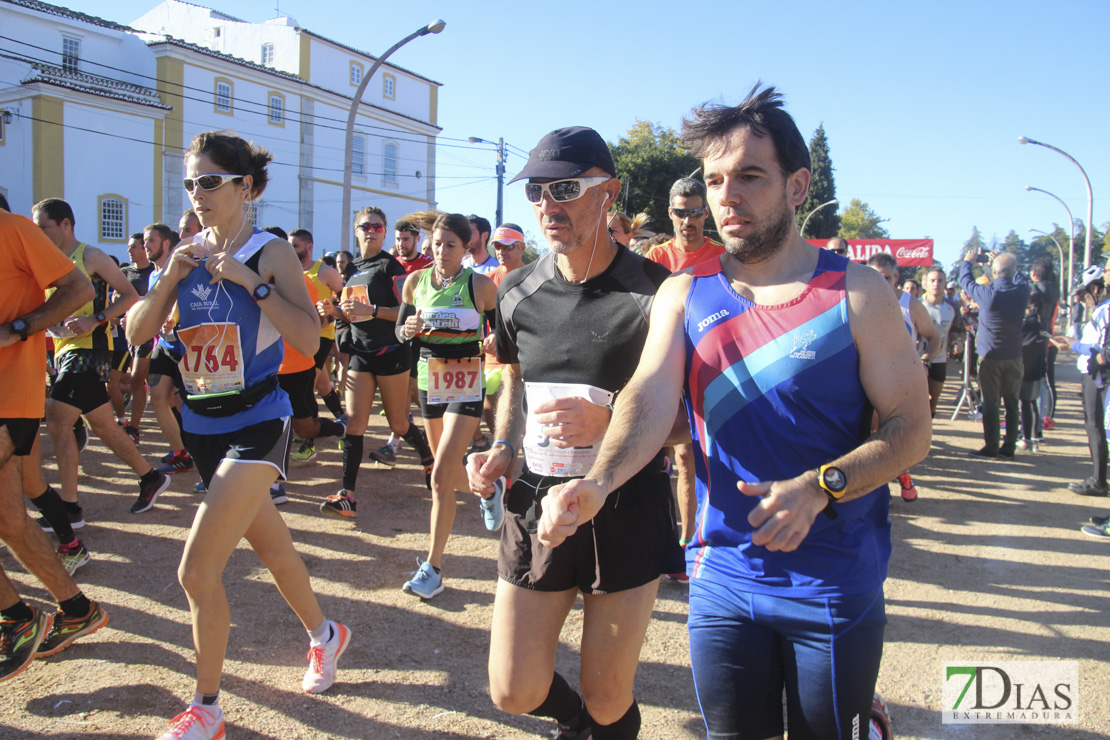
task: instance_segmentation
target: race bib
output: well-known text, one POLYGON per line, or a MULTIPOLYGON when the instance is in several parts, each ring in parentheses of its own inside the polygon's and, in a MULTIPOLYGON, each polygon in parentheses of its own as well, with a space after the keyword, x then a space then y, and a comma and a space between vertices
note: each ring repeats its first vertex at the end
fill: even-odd
POLYGON ((432 357, 428 359, 427 399, 429 404, 445 404, 482 401, 483 378, 480 358, 470 358, 448 359, 432 357))
POLYGON ((552 438, 543 433, 543 426, 535 420, 534 408, 547 401, 560 398, 583 398, 597 405, 606 405, 612 402, 613 394, 603 389, 583 384, 566 384, 525 382, 525 392, 528 411, 526 421, 523 448, 528 469, 541 475, 556 477, 581 477, 587 473, 597 457, 598 446, 560 448, 552 444, 552 438))
POLYGON ((243 358, 238 324, 221 322, 202 324, 178 330, 178 337, 184 345, 184 354, 179 364, 186 390, 189 395, 198 395, 243 390, 245 386, 243 358))
POLYGON ((342 300, 351 300, 369 306, 371 305, 368 296, 367 285, 357 285, 344 287, 342 291, 342 300))

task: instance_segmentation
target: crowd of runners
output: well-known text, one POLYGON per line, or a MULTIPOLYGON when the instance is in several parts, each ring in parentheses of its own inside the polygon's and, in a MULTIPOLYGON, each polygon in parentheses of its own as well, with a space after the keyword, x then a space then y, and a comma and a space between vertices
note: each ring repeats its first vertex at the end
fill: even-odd
POLYGON ((501 537, 488 666, 492 702, 505 712, 551 718, 555 738, 636 738, 641 725, 633 683, 661 575, 689 585, 692 676, 709 737, 768 738, 892 737, 884 702, 875 692, 886 618, 882 591, 891 549, 887 483, 898 478, 905 502, 917 498, 908 470, 925 457, 959 306, 946 301, 944 272, 926 271, 921 302, 899 291, 897 263, 887 255, 866 266, 850 263, 837 239, 820 251, 799 237, 793 220, 810 184, 809 150, 774 88, 755 88, 739 106, 699 106, 684 121, 683 142, 702 162, 701 179, 680 178, 668 194, 674 238, 650 238, 643 219, 612 210, 621 186, 607 145, 592 128, 563 128, 543 136, 519 174, 549 251, 526 265, 523 228, 454 213, 415 212, 389 225, 382 209, 368 204, 353 217, 358 253, 321 254, 308 230, 251 227, 246 211, 269 181, 267 152, 231 134, 201 133, 186 152, 184 185, 192 205, 175 227, 158 222, 131 236, 125 266, 81 240, 71 207, 56 197, 35 203, 30 222, 0 202, 0 466, 0 538, 58 602, 52 615, 23 601, 0 570, 1 681, 108 623, 109 614, 79 590, 73 575, 93 557, 83 543, 78 463, 90 432, 132 469, 137 480, 136 516, 153 509, 173 476, 195 471, 202 496, 177 571, 191 611, 196 660, 196 695, 161 740, 224 738, 219 692, 231 621, 222 570, 245 537, 306 630, 310 648, 302 690, 317 694, 331 687, 352 630, 324 615, 293 537, 279 512, 292 463, 307 464, 338 442, 343 468, 334 493, 318 503, 321 515, 355 520, 362 465, 395 466, 401 441, 416 451, 431 497, 427 553, 403 591, 428 600, 443 592, 458 492, 474 493, 486 528, 501 537), (560 630, 578 596, 584 603, 578 690, 554 669, 560 630), (59 490, 46 483, 39 443, 42 420, 55 452, 59 490), (136 442, 153 435, 166 441, 165 457, 147 461, 136 442), (365 439, 375 407, 388 421, 389 439, 365 439), (705 233, 711 212, 722 242, 705 233), (26 516, 25 497, 41 517, 26 516))

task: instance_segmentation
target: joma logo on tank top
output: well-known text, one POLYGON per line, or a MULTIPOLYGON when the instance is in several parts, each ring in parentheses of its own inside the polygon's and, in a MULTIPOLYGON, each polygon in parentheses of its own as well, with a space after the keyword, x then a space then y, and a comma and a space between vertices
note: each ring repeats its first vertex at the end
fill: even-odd
POLYGON ((709 316, 701 321, 698 325, 699 333, 703 331, 709 326, 722 318, 727 317, 729 313, 726 308, 709 316))

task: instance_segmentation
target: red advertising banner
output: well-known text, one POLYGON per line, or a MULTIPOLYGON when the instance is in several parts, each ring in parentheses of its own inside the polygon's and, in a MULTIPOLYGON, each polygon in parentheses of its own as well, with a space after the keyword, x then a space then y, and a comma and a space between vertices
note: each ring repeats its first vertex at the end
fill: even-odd
MULTIPOLYGON (((930 239, 849 239, 849 257, 853 262, 866 263, 870 257, 879 252, 887 252, 895 257, 900 267, 926 267, 934 264, 933 255, 934 241, 930 239)), ((827 239, 806 239, 809 243, 819 248, 826 248, 827 239)))

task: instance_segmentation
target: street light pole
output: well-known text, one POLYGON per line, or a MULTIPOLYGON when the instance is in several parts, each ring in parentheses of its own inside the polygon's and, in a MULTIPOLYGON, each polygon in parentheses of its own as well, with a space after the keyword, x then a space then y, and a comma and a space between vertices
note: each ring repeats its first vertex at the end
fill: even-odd
MULTIPOLYGON (((503 222, 503 192, 505 169, 505 149, 504 138, 500 137, 497 143, 497 164, 495 170, 498 180, 496 213, 494 227, 500 226, 503 222)), ((477 137, 468 137, 469 143, 479 143, 494 144, 494 142, 477 137)))
MULTIPOLYGON (((1069 226, 1068 233, 1069 242, 1068 277, 1068 285, 1073 285, 1074 257, 1074 220, 1070 211, 1066 203, 1060 198, 1054 194, 1048 191, 1030 186, 1026 186, 1026 191, 1032 191, 1041 192, 1057 200, 1065 209, 1067 213, 1069 226)), ((1063 268, 1060 272, 1063 273, 1063 268)))
MULTIPOLYGON (((1083 167, 1073 157, 1057 147, 1023 136, 1018 138, 1021 144, 1033 144, 1050 149, 1064 156, 1077 166, 1083 177, 1086 186, 1088 203, 1084 263, 1084 269, 1090 266, 1091 254, 1092 227, 1093 211, 1093 198, 1091 185, 1088 177, 1083 167)), ((1071 230, 1073 222, 1069 222, 1069 231, 1071 230)))
POLYGON ((353 97, 347 121, 345 138, 344 173, 341 214, 341 249, 348 249, 351 245, 351 232, 353 217, 351 211, 352 159, 354 128, 357 112, 367 85, 375 73, 390 55, 410 41, 420 36, 440 33, 446 25, 443 20, 437 20, 403 38, 392 46, 374 62, 368 73, 364 75, 353 97))
MULTIPOLYGON (((1064 305, 1067 306, 1067 295, 1065 292, 1063 265, 1064 254, 1063 249, 1059 241, 1051 233, 1029 227, 1028 231, 1041 234, 1049 237, 1053 242, 1057 246, 1061 261, 1061 269, 1059 278, 1060 286, 1060 300, 1064 301, 1064 305)), ((1067 312, 1065 309, 1065 316, 1067 312)))
POLYGON ((806 217, 803 222, 800 232, 800 236, 804 239, 805 230, 811 217, 818 211, 827 206, 839 203, 835 198, 822 204, 813 209, 806 217))

